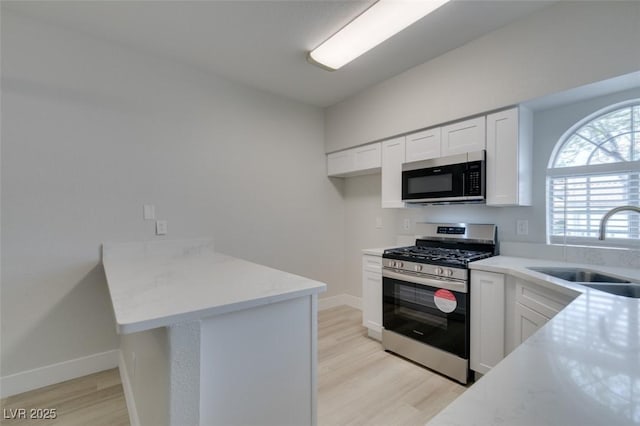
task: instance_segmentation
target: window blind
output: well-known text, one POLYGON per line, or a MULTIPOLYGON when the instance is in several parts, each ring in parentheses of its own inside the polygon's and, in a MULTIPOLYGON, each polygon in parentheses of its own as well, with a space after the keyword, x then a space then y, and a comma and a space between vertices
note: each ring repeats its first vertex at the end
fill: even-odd
MULTIPOLYGON (((568 239, 578 238, 594 240, 598 238, 600 221, 606 212, 615 207, 623 205, 640 205, 640 171, 636 172, 628 172, 592 174, 580 176, 554 176, 548 177, 548 194, 549 234, 551 242, 561 243, 568 239)), ((606 238, 625 239, 640 239, 640 215, 632 212, 620 212, 610 218, 606 228, 606 238)))

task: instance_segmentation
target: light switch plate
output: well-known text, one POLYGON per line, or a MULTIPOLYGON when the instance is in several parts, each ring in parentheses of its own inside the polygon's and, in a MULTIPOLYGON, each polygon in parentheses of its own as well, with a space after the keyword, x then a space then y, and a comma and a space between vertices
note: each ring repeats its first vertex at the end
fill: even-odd
POLYGON ((155 212, 155 205, 145 204, 143 207, 143 219, 146 220, 154 220, 156 219, 155 212))
POLYGON ((378 216, 377 218, 376 216, 376 227, 377 229, 381 229, 383 226, 382 222, 382 218, 378 216))
POLYGON ((411 224, 411 219, 407 218, 403 220, 403 229, 406 231, 410 230, 411 224))
POLYGON ((167 234, 167 230, 168 224, 166 220, 160 220, 156 221, 156 235, 165 235, 167 234))

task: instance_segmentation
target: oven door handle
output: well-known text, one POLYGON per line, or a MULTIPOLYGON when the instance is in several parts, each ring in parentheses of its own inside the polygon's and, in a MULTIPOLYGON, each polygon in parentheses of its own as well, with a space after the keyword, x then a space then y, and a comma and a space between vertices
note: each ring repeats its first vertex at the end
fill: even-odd
POLYGON ((462 293, 467 293, 467 284, 463 282, 447 281, 432 279, 407 271, 403 273, 399 273, 386 269, 382 269, 382 277, 385 277, 416 284, 445 289, 462 293))

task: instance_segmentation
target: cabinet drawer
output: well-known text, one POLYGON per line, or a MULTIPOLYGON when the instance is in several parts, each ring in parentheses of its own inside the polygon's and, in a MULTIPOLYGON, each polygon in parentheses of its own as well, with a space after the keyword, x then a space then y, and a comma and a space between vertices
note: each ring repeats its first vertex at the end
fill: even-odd
POLYGON ((375 272, 380 272, 382 267, 382 258, 378 256, 368 255, 364 255, 363 258, 363 269, 375 272))
POLYGON ((552 318, 573 300, 574 298, 545 288, 534 284, 527 284, 520 280, 516 280, 516 301, 525 306, 543 315, 548 318, 552 318))

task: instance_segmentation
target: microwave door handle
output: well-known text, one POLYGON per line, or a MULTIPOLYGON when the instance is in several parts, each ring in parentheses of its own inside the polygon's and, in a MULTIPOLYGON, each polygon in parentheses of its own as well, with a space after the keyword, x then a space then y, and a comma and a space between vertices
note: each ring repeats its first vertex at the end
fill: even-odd
POLYGON ((462 184, 463 182, 462 189, 462 195, 465 196, 466 196, 466 187, 465 189, 466 183, 466 175, 467 175, 466 171, 462 173, 462 184))

